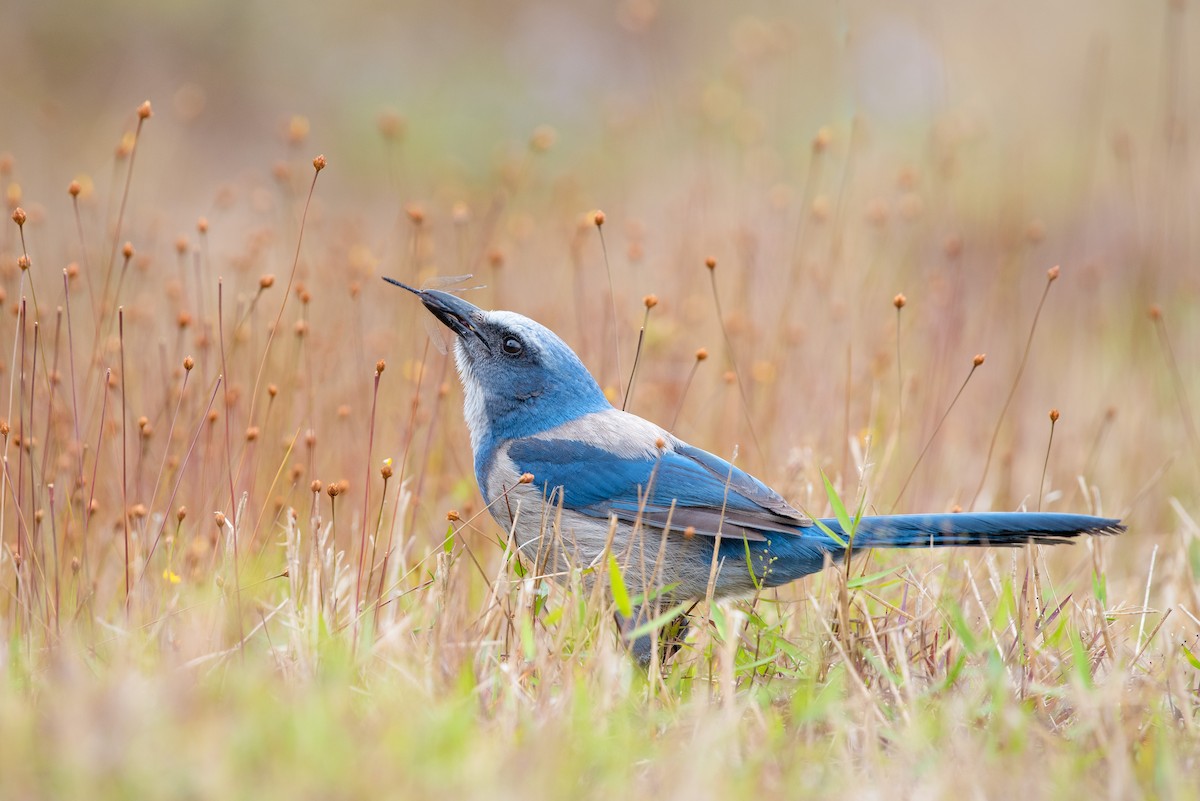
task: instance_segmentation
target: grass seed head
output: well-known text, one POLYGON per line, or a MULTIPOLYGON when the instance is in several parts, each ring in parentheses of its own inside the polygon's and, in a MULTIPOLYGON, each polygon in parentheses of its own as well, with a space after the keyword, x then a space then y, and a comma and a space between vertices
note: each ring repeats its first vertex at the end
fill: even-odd
POLYGON ((543 153, 551 149, 557 141, 557 131, 552 127, 548 125, 540 125, 534 129, 530 139, 530 147, 534 152, 543 153))
POLYGON ((403 116, 393 110, 384 110, 378 115, 377 122, 379 133, 386 141, 394 141, 403 137, 406 131, 406 121, 403 116))
POLYGON ((301 144, 307 137, 310 131, 310 123, 308 119, 301 115, 294 115, 289 119, 286 134, 287 141, 291 144, 296 145, 301 144))
POLYGON ((955 260, 961 256, 963 249, 963 242, 960 236, 956 235, 950 235, 945 240, 943 246, 943 252, 948 259, 955 260))
POLYGON ((1029 243, 1035 245, 1039 244, 1045 239, 1046 233, 1044 222, 1035 219, 1030 221, 1026 229, 1026 238, 1029 243))
POLYGON ((832 132, 829 127, 823 126, 819 128, 812 141, 812 150, 814 154, 824 153, 828 148, 832 140, 832 132))
POLYGON ((813 199, 809 212, 811 217, 818 222, 823 222, 829 219, 831 211, 831 203, 828 197, 824 195, 819 195, 813 199))

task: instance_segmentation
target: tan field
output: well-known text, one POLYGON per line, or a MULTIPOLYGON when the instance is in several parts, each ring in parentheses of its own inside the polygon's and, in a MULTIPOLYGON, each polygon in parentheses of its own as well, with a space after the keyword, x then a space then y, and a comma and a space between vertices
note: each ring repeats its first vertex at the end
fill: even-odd
POLYGON ((379 4, 116 3, 103 7, 53 1, 0 9, 0 187, 7 203, 0 234, 0 659, 0 798, 1089 798, 1200 796, 1200 87, 1195 78, 1200 19, 1195 3, 849 3, 379 4), (1128 532, 1057 548, 872 552, 775 591, 696 606, 679 652, 647 673, 628 657, 613 619, 625 587, 602 563, 553 581, 518 555, 479 497, 449 340, 412 295, 384 284, 384 275, 532 317, 559 332, 614 401, 757 475, 811 516, 834 516, 822 473, 846 507, 871 513, 1038 510, 1121 517, 1128 532))

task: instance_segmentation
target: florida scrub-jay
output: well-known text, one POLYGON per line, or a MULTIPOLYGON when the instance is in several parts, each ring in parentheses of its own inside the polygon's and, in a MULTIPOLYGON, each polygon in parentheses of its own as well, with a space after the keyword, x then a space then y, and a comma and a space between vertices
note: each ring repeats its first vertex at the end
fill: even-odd
MULTIPOLYGON (((494 519, 513 534, 521 551, 545 573, 562 575, 571 568, 599 565, 607 550, 618 558, 631 593, 657 594, 664 604, 706 597, 710 584, 715 597, 748 594, 760 587, 774 587, 813 573, 844 556, 845 533, 836 519, 820 521, 837 536, 832 537, 765 484, 721 458, 686 443, 658 425, 613 407, 575 353, 550 329, 511 311, 484 311, 455 295, 436 290, 418 290, 389 278, 390 282, 417 294, 427 309, 455 334, 454 355, 465 394, 464 413, 470 433, 477 483, 494 519)), ((1086 534, 1116 534, 1124 529, 1118 520, 1060 513, 954 513, 862 517, 855 532, 852 549, 1059 544, 1086 534)), ((644 640, 633 645, 644 660, 650 643, 644 640)))

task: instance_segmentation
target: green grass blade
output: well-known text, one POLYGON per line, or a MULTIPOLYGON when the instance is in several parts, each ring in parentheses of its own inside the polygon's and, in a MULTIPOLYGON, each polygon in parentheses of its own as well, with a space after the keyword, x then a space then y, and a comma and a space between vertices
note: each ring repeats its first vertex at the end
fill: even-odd
POLYGON ((635 640, 659 630, 681 614, 691 603, 686 601, 679 603, 648 621, 638 626, 625 636, 630 640, 635 640))
POLYGON ((620 614, 627 618, 632 617, 633 608, 628 591, 615 556, 610 553, 609 558, 609 584, 614 601, 620 614))

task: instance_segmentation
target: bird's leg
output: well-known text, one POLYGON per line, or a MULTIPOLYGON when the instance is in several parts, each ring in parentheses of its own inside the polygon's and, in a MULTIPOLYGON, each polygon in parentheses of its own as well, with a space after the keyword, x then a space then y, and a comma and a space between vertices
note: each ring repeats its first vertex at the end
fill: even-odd
POLYGON ((649 620, 650 611, 644 604, 633 609, 633 614, 628 618, 616 612, 615 618, 623 640, 627 643, 631 653, 641 667, 648 668, 652 662, 657 638, 660 664, 664 665, 682 648, 690 627, 690 618, 687 612, 680 613, 656 631, 630 639, 629 635, 649 620))

